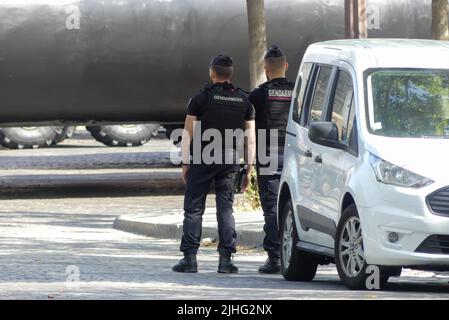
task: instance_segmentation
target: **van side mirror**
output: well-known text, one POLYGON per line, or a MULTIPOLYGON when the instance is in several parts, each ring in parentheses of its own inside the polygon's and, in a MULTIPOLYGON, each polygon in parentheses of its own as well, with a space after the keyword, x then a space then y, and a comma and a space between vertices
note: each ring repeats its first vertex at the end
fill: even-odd
POLYGON ((347 149, 347 146, 343 144, 339 141, 339 137, 338 128, 336 124, 331 122, 315 122, 310 125, 308 135, 310 140, 314 143, 324 146, 336 149, 345 150, 347 149))

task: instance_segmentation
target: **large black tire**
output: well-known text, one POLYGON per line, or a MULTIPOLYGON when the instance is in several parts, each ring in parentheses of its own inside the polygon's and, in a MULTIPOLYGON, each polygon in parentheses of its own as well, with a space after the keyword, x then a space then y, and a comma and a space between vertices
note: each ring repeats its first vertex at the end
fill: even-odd
MULTIPOLYGON (((356 205, 353 204, 349 206, 344 210, 337 229, 335 245, 335 262, 339 276, 343 284, 348 288, 352 290, 366 290, 367 286, 366 282, 370 274, 366 272, 368 265, 363 259, 363 266, 356 269, 361 271, 356 276, 350 277, 345 271, 344 265, 349 260, 344 261, 341 255, 342 249, 341 243, 343 238, 346 240, 348 232, 344 230, 349 220, 358 221, 361 229, 360 219, 356 205)), ((379 289, 383 289, 391 276, 400 276, 402 269, 401 267, 394 267, 378 266, 380 274, 379 285, 379 289)), ((359 244, 363 253, 363 241, 359 244)))
POLYGON ((296 228, 295 221, 293 215, 293 207, 291 201, 289 199, 284 208, 283 217, 281 224, 281 268, 283 277, 288 281, 299 281, 308 282, 313 280, 316 274, 318 263, 317 259, 312 254, 299 250, 296 245, 299 239, 296 228), (288 259, 288 246, 291 251, 290 259, 288 259), (289 241, 288 234, 291 236, 292 241, 289 241))
POLYGON ((53 144, 56 144, 61 142, 68 138, 71 138, 74 134, 76 130, 76 126, 57 126, 59 127, 55 127, 56 132, 56 136, 53 142, 53 144))
POLYGON ((51 145, 55 139, 57 134, 55 128, 56 127, 15 127, 11 128, 0 128, 0 144, 4 147, 12 149, 26 149, 47 147, 51 145))
POLYGON ((153 137, 156 135, 160 125, 154 124, 140 124, 136 125, 115 125, 93 126, 87 126, 86 128, 96 140, 110 147, 125 147, 140 146, 148 142, 153 137))

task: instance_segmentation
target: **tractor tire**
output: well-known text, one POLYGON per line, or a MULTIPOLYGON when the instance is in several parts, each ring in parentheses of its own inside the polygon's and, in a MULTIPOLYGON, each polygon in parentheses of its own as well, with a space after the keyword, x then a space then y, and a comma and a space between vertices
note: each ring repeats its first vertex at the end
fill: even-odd
POLYGON ((0 144, 4 147, 11 149, 36 149, 51 146, 57 135, 56 127, 12 127, 10 128, 0 128, 0 144))
POLYGON ((154 124, 140 124, 136 125, 115 125, 93 126, 87 126, 86 128, 96 140, 110 147, 130 147, 143 145, 156 136, 160 125, 154 124))

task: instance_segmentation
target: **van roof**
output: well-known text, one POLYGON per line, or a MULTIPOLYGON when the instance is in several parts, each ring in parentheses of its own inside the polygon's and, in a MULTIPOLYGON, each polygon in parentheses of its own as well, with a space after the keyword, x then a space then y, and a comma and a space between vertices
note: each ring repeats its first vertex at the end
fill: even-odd
POLYGON ((444 41, 417 39, 347 39, 343 40, 335 40, 316 43, 310 46, 305 55, 323 55, 329 58, 344 60, 352 65, 363 69, 379 67, 404 67, 427 68, 449 68, 449 41, 444 41))

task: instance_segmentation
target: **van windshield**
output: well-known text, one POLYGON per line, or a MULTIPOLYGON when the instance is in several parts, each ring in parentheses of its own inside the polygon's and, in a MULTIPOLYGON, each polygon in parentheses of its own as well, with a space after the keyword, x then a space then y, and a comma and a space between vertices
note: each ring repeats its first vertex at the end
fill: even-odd
POLYGON ((368 107, 369 127, 374 134, 391 137, 428 138, 449 138, 449 70, 423 69, 378 69, 367 76, 368 107))

